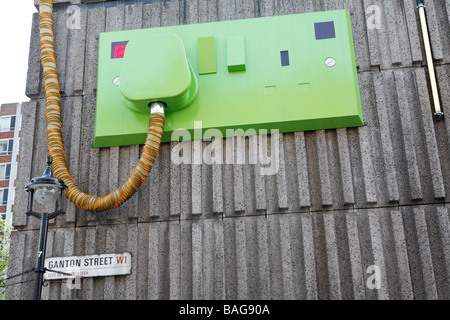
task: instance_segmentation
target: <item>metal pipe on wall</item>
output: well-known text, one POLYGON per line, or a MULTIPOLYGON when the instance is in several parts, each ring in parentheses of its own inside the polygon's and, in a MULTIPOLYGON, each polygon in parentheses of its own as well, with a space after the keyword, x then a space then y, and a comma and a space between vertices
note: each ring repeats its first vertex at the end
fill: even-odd
POLYGON ((433 99, 434 107, 434 114, 433 116, 435 120, 442 120, 444 117, 444 115, 441 108, 438 89, 432 54, 431 46, 427 24, 427 21, 425 11, 425 4, 421 0, 417 0, 417 7, 419 14, 425 50, 430 81, 433 99))

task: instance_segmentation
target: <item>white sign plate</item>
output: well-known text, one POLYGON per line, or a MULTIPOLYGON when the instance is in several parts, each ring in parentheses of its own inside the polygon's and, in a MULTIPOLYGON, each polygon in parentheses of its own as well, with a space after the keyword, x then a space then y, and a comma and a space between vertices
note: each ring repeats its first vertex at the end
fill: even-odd
POLYGON ((47 271, 44 274, 44 280, 61 279, 66 279, 72 277, 93 277, 119 275, 131 274, 131 255, 128 253, 122 253, 118 254, 114 253, 112 254, 108 254, 84 256, 58 257, 46 258, 44 266, 48 269, 73 274, 71 276, 55 272, 47 271))

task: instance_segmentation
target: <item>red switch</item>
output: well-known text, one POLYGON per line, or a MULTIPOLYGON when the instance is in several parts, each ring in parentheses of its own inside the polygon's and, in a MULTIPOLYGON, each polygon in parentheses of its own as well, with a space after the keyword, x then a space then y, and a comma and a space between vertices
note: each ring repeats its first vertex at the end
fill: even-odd
POLYGON ((111 45, 111 58, 123 58, 125 53, 126 46, 128 42, 129 41, 125 41, 123 42, 113 42, 111 45))

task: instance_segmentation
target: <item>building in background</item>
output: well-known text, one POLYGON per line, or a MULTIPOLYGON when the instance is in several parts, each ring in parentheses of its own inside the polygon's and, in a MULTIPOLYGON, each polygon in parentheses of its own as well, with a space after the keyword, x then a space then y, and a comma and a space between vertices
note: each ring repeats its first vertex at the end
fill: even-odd
POLYGON ((20 134, 22 107, 22 103, 11 103, 7 104, 2 104, 0 108, 0 213, 2 219, 6 219, 9 225, 11 225, 14 206, 15 183, 17 172, 18 153, 19 149, 20 134))

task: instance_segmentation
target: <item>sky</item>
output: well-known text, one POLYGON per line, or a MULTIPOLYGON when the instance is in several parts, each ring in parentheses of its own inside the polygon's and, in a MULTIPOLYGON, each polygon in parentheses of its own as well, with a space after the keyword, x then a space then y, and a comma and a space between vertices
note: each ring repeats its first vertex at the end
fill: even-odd
POLYGON ((34 5, 34 0, 0 0, 0 104, 20 102, 25 102, 30 100, 25 94, 27 69, 32 17, 33 12, 38 12, 34 5))

